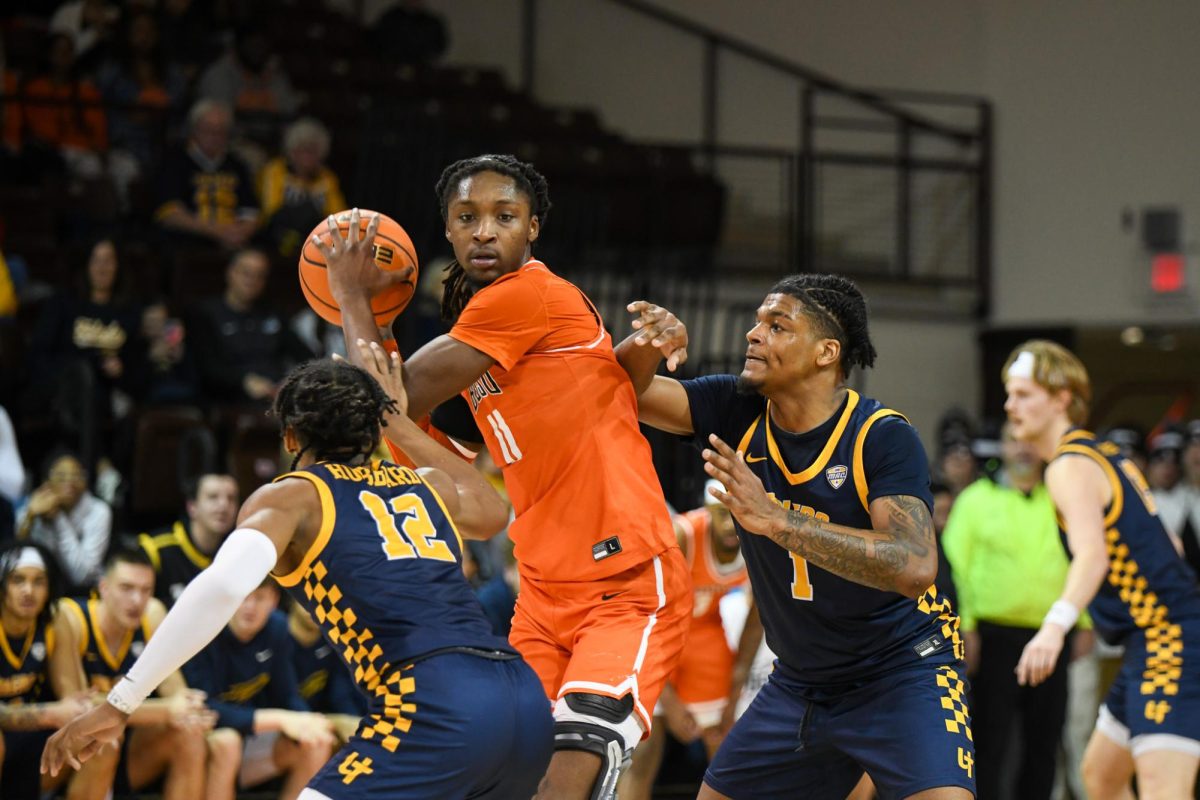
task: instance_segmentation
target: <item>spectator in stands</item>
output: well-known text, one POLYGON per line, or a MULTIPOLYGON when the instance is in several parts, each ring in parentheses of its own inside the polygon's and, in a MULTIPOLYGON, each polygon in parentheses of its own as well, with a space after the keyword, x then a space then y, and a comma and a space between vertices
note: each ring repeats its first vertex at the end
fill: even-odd
POLYGON ((497 542, 501 550, 503 565, 488 581, 478 588, 477 595, 496 635, 507 637, 511 628, 519 586, 519 578, 511 541, 506 535, 492 540, 497 542))
POLYGON ((234 109, 246 126, 251 137, 261 141, 261 134, 273 130, 270 120, 244 119, 244 115, 269 114, 291 115, 298 109, 300 99, 272 51, 270 41, 261 25, 243 27, 235 33, 233 47, 208 67, 200 77, 197 92, 200 97, 216 100, 234 109))
POLYGON ((1169 534, 1176 540, 1177 546, 1182 547, 1181 532, 1187 511, 1187 489, 1182 481, 1181 456, 1185 443, 1184 433, 1180 430, 1167 429, 1151 437, 1148 442, 1147 464, 1145 477, 1154 497, 1159 516, 1169 534))
POLYGON ((339 654, 323 639, 320 629, 301 604, 292 602, 288 610, 288 629, 295 647, 295 655, 293 662, 300 693, 310 710, 327 716, 341 740, 346 741, 355 731, 367 708, 365 697, 360 693, 339 654))
POLYGON ((108 148, 107 122, 99 91, 91 81, 79 76, 76 66, 74 43, 71 34, 57 33, 48 38, 47 65, 43 74, 24 83, 18 88, 19 99, 14 109, 11 105, 5 115, 5 139, 11 149, 22 151, 24 156, 49 166, 60 164, 72 175, 82 178, 97 178, 104 174, 104 161, 108 148))
POLYGON ((957 495, 978 477, 978 465, 972 447, 975 437, 975 425, 963 410, 955 408, 946 412, 939 423, 938 443, 939 443, 937 464, 934 477, 944 483, 950 490, 953 496, 957 495))
POLYGON ((259 177, 259 195, 266 236, 280 257, 294 259, 314 226, 324 218, 346 208, 346 202, 341 190, 338 178, 324 163, 330 148, 330 134, 322 123, 312 117, 305 117, 288 126, 283 135, 283 154, 267 163, 259 177))
POLYGON ((1131 425, 1122 425, 1108 430, 1104 435, 1104 440, 1111 442, 1119 447, 1123 457, 1132 461, 1141 473, 1145 474, 1147 467, 1146 446, 1146 440, 1143 433, 1131 425))
POLYGON ((130 408, 129 397, 139 393, 146 370, 146 347, 140 333, 140 311, 126 299, 125 283, 115 242, 105 237, 92 246, 79 291, 62 293, 58 298, 44 304, 34 330, 30 346, 32 369, 31 404, 52 408, 62 422, 78 427, 85 424, 78 420, 78 409, 87 409, 101 425, 125 417, 130 408))
POLYGON ((6 410, 0 405, 0 543, 5 543, 13 537, 16 523, 15 508, 23 494, 26 476, 12 422, 6 410))
POLYGON ((69 594, 87 594, 94 585, 100 574, 112 534, 112 509, 88 490, 88 474, 78 456, 65 450, 51 455, 44 471, 44 481, 32 494, 22 513, 17 533, 18 540, 39 542, 54 554, 63 570, 69 594))
POLYGON ((77 57, 81 62, 94 63, 111 41, 121 14, 119 6, 100 0, 69 0, 58 7, 50 21, 49 28, 52 33, 67 34, 73 41, 77 57))
POLYGON ((166 301, 160 300, 147 306, 142 315, 142 335, 147 343, 147 366, 146 385, 143 401, 151 405, 189 404, 199 397, 199 376, 196 364, 186 344, 186 331, 182 319, 172 316, 166 301))
POLYGON ((205 473, 187 483, 185 487, 185 515, 167 528, 139 535, 138 542, 147 555, 156 573, 155 595, 167 608, 171 607, 187 585, 208 565, 225 538, 233 529, 239 504, 238 484, 231 474, 205 473))
POLYGON ((218 728, 208 737, 213 760, 208 773, 208 799, 234 798, 236 790, 250 788, 278 776, 285 775, 279 796, 283 800, 296 798, 306 783, 332 755, 335 742, 331 722, 323 715, 310 712, 299 692, 294 666, 294 647, 284 615, 277 611, 280 590, 273 577, 269 577, 248 596, 229 623, 216 638, 183 668, 188 684, 207 693, 210 707, 218 714, 218 728))
POLYGON ((167 155, 163 166, 159 208, 155 215, 161 226, 179 237, 182 242, 217 244, 232 251, 240 248, 251 238, 257 226, 258 209, 248 168, 237 156, 229 152, 232 116, 228 106, 215 100, 201 100, 192 107, 188 119, 190 136, 183 148, 167 155))
MULTIPOLYGON (((995 478, 982 477, 956 497, 942 542, 952 568, 973 691, 972 717, 981 800, 1000 798, 1012 723, 1020 717, 1020 756, 1016 773, 1016 795, 1024 800, 1049 800, 1054 786, 1057 751, 1066 716, 1068 647, 1064 649, 1054 674, 1038 687, 1019 687, 1014 671, 1025 645, 1032 639, 1057 596, 1069 566, 1059 538, 1054 506, 1042 481, 1043 466, 1029 445, 1013 440, 1006 427, 1002 443, 1003 469, 995 478)), ((1090 633, 1075 638, 1076 649, 1090 646, 1090 633)))
POLYGON ((1180 483, 1184 488, 1184 500, 1186 511, 1179 528, 1179 533, 1185 558, 1195 572, 1200 576, 1200 419, 1193 419, 1187 425, 1185 431, 1185 445, 1182 456, 1183 478, 1180 483))
POLYGON ((274 396, 279 380, 292 365, 312 357, 312 353, 287 326, 282 315, 261 300, 271 264, 264 252, 247 249, 235 254, 227 267, 225 292, 222 297, 209 299, 200 304, 191 327, 194 333, 193 340, 205 390, 213 400, 227 402, 265 402, 274 396))
POLYGON ((108 107, 109 139, 114 152, 126 153, 143 172, 153 163, 166 130, 166 112, 179 106, 183 99, 187 84, 181 70, 167 60, 160 44, 158 24, 154 15, 147 11, 135 11, 127 17, 122 28, 122 35, 110 57, 100 66, 97 75, 97 84, 108 107))

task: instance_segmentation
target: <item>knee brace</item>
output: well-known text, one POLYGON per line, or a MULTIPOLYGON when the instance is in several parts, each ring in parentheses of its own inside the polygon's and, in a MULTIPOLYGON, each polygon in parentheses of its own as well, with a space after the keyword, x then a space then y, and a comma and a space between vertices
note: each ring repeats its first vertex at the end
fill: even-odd
POLYGON ((555 722, 554 729, 554 750, 576 750, 596 754, 601 760, 601 768, 589 796, 589 800, 615 800, 616 787, 624 759, 623 741, 619 735, 607 727, 587 722, 555 722))

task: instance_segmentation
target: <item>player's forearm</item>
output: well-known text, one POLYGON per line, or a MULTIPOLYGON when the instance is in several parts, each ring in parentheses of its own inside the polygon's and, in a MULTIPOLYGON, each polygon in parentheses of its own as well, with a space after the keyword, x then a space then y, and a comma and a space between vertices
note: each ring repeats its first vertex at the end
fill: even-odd
POLYGON ((630 377, 637 395, 642 395, 650 385, 662 360, 662 353, 658 348, 636 344, 635 340, 641 332, 635 332, 618 344, 613 350, 620 365, 630 377))
POLYGON ((780 511, 780 522, 767 535, 780 546, 803 557, 809 562, 845 579, 880 590, 896 592, 914 599, 926 591, 936 575, 936 551, 918 535, 907 529, 866 530, 825 522, 797 511, 780 511))
POLYGON ((334 299, 340 309, 347 356, 354 365, 361 367, 365 365, 356 343, 360 339, 368 343, 373 342, 383 346, 370 304, 371 298, 369 292, 362 290, 342 290, 334 293, 334 299))
POLYGON ((60 723, 58 711, 59 703, 46 703, 19 705, 11 705, 0 702, 0 731, 32 731, 56 728, 60 723))
POLYGON ((1067 572, 1064 588, 1059 600, 1070 604, 1078 612, 1082 612, 1096 595, 1109 572, 1109 564, 1106 552, 1098 551, 1074 554, 1067 572))

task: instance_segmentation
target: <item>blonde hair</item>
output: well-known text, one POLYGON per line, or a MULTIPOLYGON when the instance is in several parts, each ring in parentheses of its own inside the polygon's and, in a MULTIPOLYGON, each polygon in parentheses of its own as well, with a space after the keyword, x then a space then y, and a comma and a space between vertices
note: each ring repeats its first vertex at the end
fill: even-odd
POLYGON ((1014 349, 1004 364, 1001 375, 1002 381, 1008 382, 1009 372, 1022 354, 1027 353, 1033 358, 1031 379, 1047 391, 1053 393, 1063 390, 1070 392, 1071 400, 1067 410, 1068 417, 1074 425, 1081 426, 1087 421, 1092 394, 1090 381, 1086 368, 1076 355, 1057 343, 1046 340, 1029 340, 1014 349))

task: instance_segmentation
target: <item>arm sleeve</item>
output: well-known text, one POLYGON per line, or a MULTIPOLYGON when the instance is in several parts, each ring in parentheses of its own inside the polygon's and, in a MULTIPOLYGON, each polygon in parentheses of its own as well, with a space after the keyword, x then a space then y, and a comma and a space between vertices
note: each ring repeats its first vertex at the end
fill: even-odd
POLYGON ((274 543, 264 534, 252 529, 239 529, 231 533, 218 552, 212 564, 189 583, 140 656, 109 695, 109 702, 129 714, 168 676, 215 638, 250 592, 259 586, 276 563, 277 553, 274 543))
POLYGON ((887 496, 909 496, 921 499, 931 511, 933 504, 928 463, 926 455, 915 428, 899 416, 882 418, 868 432, 864 448, 864 466, 868 489, 868 502, 887 496))
POLYGON ((532 275, 517 273, 504 277, 477 293, 468 304, 449 334, 454 339, 470 346, 491 357, 506 370, 510 370, 522 356, 549 333, 549 321, 542 294, 532 275))
POLYGON ((727 436, 730 422, 729 413, 730 404, 736 396, 736 377, 732 375, 715 375, 680 381, 688 396, 693 432, 691 439, 700 448, 708 446, 708 435, 715 433, 733 447, 737 446, 738 442, 729 442, 727 436))

